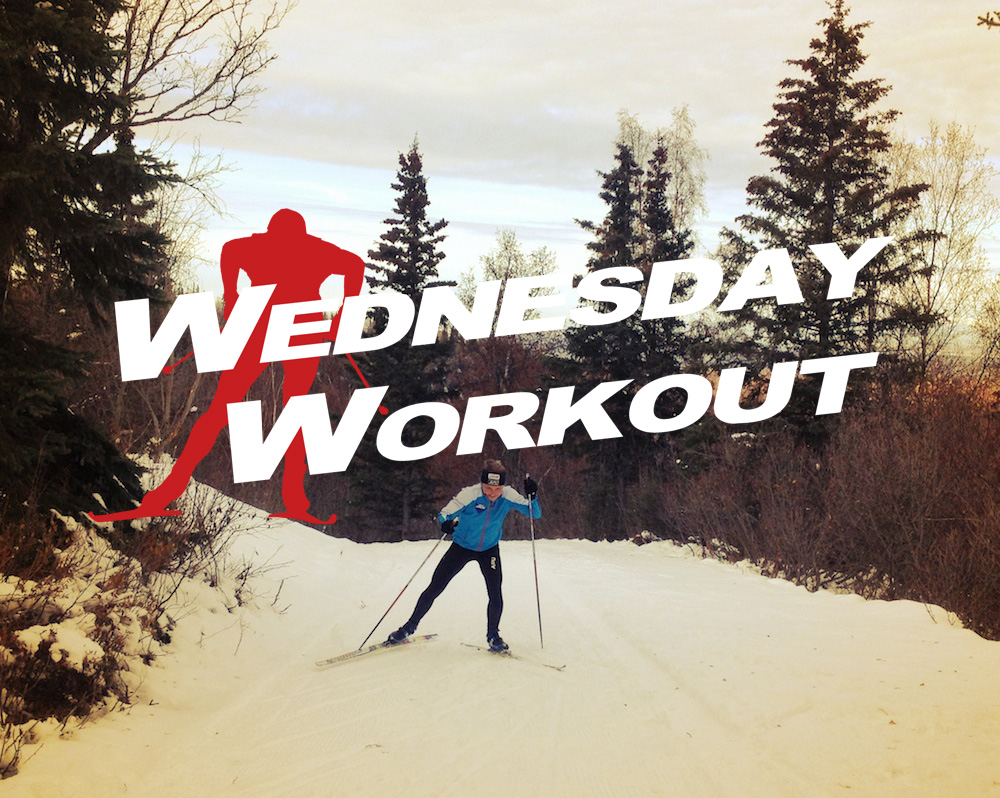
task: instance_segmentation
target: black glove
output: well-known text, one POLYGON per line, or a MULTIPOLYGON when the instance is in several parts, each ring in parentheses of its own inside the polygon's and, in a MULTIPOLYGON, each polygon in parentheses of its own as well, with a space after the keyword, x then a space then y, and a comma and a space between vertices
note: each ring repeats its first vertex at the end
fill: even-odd
POLYGON ((537 496, 538 486, 536 481, 529 476, 526 476, 524 482, 525 495, 529 500, 534 498, 537 496))
POLYGON ((458 523, 458 519, 456 518, 451 520, 447 520, 441 523, 441 530, 444 535, 449 536, 453 534, 454 530, 458 523))

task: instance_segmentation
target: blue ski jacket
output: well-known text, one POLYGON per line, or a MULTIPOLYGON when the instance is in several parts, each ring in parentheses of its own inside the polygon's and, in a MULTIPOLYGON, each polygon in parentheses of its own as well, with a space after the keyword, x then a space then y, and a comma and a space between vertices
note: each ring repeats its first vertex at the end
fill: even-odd
POLYGON ((453 541, 461 547, 475 551, 483 551, 497 545, 501 538, 504 518, 512 509, 527 517, 541 518, 541 509, 537 497, 530 501, 509 485, 504 486, 501 495, 491 503, 484 494, 479 483, 462 489, 438 514, 439 524, 458 517, 458 523, 454 530, 453 541))

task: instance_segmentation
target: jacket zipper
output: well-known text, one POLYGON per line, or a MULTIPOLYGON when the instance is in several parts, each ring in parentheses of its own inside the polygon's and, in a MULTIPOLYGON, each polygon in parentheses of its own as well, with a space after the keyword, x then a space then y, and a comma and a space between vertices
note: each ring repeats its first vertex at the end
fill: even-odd
POLYGON ((488 500, 487 514, 485 518, 481 533, 477 551, 483 551, 483 544, 485 536, 485 531, 487 527, 492 509, 493 503, 492 501, 488 500))

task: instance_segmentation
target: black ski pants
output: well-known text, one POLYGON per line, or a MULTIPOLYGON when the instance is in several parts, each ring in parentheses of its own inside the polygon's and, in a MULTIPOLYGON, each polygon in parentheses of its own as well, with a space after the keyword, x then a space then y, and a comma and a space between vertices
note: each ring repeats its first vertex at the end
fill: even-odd
POLYGON ((503 607, 503 601, 501 588, 502 572, 499 549, 498 545, 481 552, 474 551, 452 543, 435 569, 430 583, 417 600, 415 608, 407 625, 414 629, 449 583, 469 562, 477 561, 485 581, 488 596, 487 619, 487 636, 498 635, 499 625, 503 607))

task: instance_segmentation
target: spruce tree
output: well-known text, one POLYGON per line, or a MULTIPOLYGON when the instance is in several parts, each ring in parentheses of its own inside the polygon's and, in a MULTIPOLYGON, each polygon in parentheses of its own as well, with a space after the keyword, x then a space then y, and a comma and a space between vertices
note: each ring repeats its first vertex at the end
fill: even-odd
POLYGON ((782 80, 774 117, 767 124, 767 132, 758 146, 774 163, 769 174, 749 179, 746 201, 752 210, 736 220, 743 233, 723 230, 722 245, 730 280, 734 280, 758 249, 786 248, 796 269, 804 302, 777 306, 773 299, 753 300, 732 319, 744 329, 745 355, 763 369, 779 360, 812 358, 871 351, 885 331, 900 322, 886 300, 892 288, 905 279, 909 265, 898 244, 887 248, 860 272, 852 297, 827 301, 830 275, 808 248, 812 244, 837 243, 849 257, 866 239, 888 235, 900 219, 910 213, 924 186, 915 185, 891 187, 883 155, 890 146, 888 129, 898 112, 876 108, 891 88, 881 79, 860 79, 857 74, 867 59, 860 45, 868 23, 848 24, 844 0, 831 3, 831 15, 819 22, 823 34, 811 41, 809 57, 788 61, 800 74, 782 80))
MULTIPOLYGON (((429 198, 418 144, 415 140, 408 151, 399 155, 399 167, 392 188, 397 192, 393 216, 384 221, 388 228, 369 252, 368 283, 375 290, 393 290, 408 296, 418 305, 423 291, 434 286, 456 284, 439 278, 438 267, 445 254, 438 249, 444 238, 445 220, 431 221, 428 215, 429 198)), ((361 513, 376 523, 383 534, 400 539, 426 529, 426 521, 436 509, 436 481, 430 476, 427 461, 395 462, 382 457, 375 450, 373 429, 359 453, 356 482, 362 501, 361 513)), ((397 344, 372 352, 364 357, 362 366, 371 384, 390 386, 383 403, 392 411, 418 403, 440 401, 446 397, 446 376, 450 345, 444 337, 434 344, 412 347, 406 337, 397 344)), ((403 433, 404 446, 416 446, 427 441, 434 430, 429 419, 420 418, 407 425, 403 433)), ((376 312, 373 319, 376 331, 382 329, 386 321, 384 314, 376 312)))
MULTIPOLYGON (((599 195, 608 208, 604 219, 599 225, 586 221, 579 222, 582 228, 592 233, 595 238, 586 245, 592 254, 587 264, 588 273, 615 267, 633 267, 642 263, 642 244, 637 233, 640 223, 640 196, 643 172, 627 145, 620 143, 616 146, 615 165, 610 171, 601 173, 602 187, 599 195)), ((588 325, 573 327, 567 331, 567 342, 570 353, 582 368, 584 379, 599 381, 625 379, 633 376, 636 327, 627 321, 612 325, 588 325)), ((597 309, 603 313, 611 309, 598 302, 597 309)))
POLYGON ((0 12, 0 97, 0 208, 0 319, 6 314, 8 292, 17 272, 29 280, 46 276, 62 279, 99 316, 116 300, 149 295, 159 277, 163 240, 143 220, 152 192, 170 176, 169 168, 152 157, 136 150, 127 127, 116 132, 112 146, 96 149, 87 133, 120 113, 125 101, 111 89, 117 45, 108 31, 109 20, 121 6, 117 0, 61 4, 6 2, 0 12))
MULTIPOLYGON (((648 281, 652 265, 659 262, 679 260, 689 257, 694 246, 691 230, 678 228, 672 212, 672 176, 668 169, 670 156, 665 141, 661 136, 648 163, 643 186, 645 195, 642 205, 642 227, 644 235, 644 257, 639 265, 648 281)), ((673 317, 642 322, 642 326, 647 342, 647 376, 653 378, 678 372, 685 361, 691 341, 682 319, 673 317)), ((683 272, 674 283, 675 295, 685 295, 693 287, 694 279, 690 272, 683 272)))
MULTIPOLYGON (((576 326, 567 330, 567 347, 571 360, 563 365, 563 376, 571 377, 581 391, 607 381, 633 379, 621 393, 605 402, 605 408, 624 437, 595 442, 578 438, 570 445, 587 458, 586 496, 597 537, 615 538, 627 535, 631 522, 645 523, 656 500, 645 501, 638 491, 660 481, 668 464, 675 462, 673 440, 637 432, 628 420, 628 408, 635 393, 650 380, 680 372, 690 341, 683 323, 678 319, 641 320, 638 313, 608 326, 576 326)), ((644 170, 637 162, 627 142, 617 143, 614 168, 602 174, 601 196, 608 208, 602 223, 580 222, 595 237, 587 246, 593 254, 586 267, 590 273, 621 266, 636 267, 648 278, 654 262, 687 258, 692 246, 690 232, 676 229, 669 203, 670 174, 666 167, 668 152, 661 138, 644 170)), ((678 413, 680 396, 666 393, 659 400, 655 412, 663 418, 678 413)), ((632 285, 644 294, 646 282, 632 285)), ((608 310, 597 303, 597 311, 608 310)))
POLYGON ((6 399, 0 412, 0 491, 8 510, 33 502, 44 512, 51 507, 70 513, 101 508, 93 494, 100 494, 108 504, 127 504, 127 495, 140 495, 135 469, 119 456, 103 435, 67 406, 64 387, 85 365, 63 340, 47 340, 45 313, 85 306, 95 321, 107 320, 113 300, 155 296, 163 274, 163 239, 145 220, 153 190, 171 176, 168 166, 136 150, 126 127, 102 148, 88 146, 88 131, 121 113, 126 101, 112 90, 117 46, 109 31, 109 20, 122 7, 117 0, 55 4, 13 0, 0 7, 0 233, 0 386, 6 399), (41 294, 60 299, 54 308, 37 304, 41 294))
POLYGON ((382 234, 376 247, 367 253, 372 262, 369 268, 368 282, 375 289, 390 288, 410 296, 417 296, 422 290, 437 285, 453 285, 438 279, 438 266, 445 256, 438 248, 445 238, 440 232, 448 225, 446 220, 430 221, 428 217, 429 200, 418 142, 414 140, 409 150, 399 155, 396 181, 390 185, 397 193, 393 216, 384 222, 390 228, 382 234))

